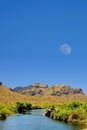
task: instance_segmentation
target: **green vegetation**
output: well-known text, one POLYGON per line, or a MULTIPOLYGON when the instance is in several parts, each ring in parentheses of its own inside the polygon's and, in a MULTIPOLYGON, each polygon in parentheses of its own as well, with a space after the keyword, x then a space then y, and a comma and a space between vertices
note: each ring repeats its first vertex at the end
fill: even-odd
POLYGON ((15 113, 16 112, 16 108, 10 105, 6 105, 2 104, 4 105, 0 104, 0 119, 5 119, 10 115, 15 113))
POLYGON ((23 113, 31 109, 32 109, 32 105, 29 103, 27 103, 17 102, 15 106, 11 105, 8 105, 0 104, 0 120, 5 119, 10 115, 16 113, 23 113))
POLYGON ((26 103, 18 102, 16 104, 16 108, 18 113, 23 113, 27 111, 32 109, 32 105, 30 103, 26 103))
POLYGON ((65 104, 57 105, 50 109, 53 111, 50 112, 50 116, 52 119, 66 122, 74 124, 82 124, 87 122, 87 103, 85 102, 80 103, 82 102, 73 102, 69 104, 65 104))

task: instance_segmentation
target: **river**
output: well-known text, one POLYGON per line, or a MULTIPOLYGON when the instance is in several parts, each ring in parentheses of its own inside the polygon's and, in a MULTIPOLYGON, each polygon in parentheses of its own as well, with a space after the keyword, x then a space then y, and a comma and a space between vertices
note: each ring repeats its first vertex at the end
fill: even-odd
POLYGON ((82 129, 77 126, 74 126, 63 123, 57 121, 53 121, 53 120, 49 118, 44 116, 44 110, 42 109, 38 109, 36 110, 31 110, 29 113, 25 114, 17 114, 10 116, 5 120, 1 120, 0 123, 0 130, 80 130, 82 129))

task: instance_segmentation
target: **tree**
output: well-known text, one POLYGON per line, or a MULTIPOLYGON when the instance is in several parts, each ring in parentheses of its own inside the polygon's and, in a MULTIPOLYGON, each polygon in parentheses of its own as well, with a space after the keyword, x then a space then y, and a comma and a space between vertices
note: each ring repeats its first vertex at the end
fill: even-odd
POLYGON ((17 102, 16 105, 18 113, 23 113, 29 110, 31 110, 32 106, 30 103, 25 103, 17 102))

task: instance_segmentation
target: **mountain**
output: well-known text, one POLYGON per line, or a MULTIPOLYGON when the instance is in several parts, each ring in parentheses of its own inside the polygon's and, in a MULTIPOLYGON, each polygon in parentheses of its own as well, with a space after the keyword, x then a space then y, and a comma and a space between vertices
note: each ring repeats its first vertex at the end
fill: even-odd
POLYGON ((80 94, 85 95, 82 89, 78 88, 71 88, 70 86, 64 85, 57 85, 59 84, 52 86, 49 87, 47 84, 33 83, 35 84, 30 85, 26 87, 17 87, 12 90, 13 92, 17 92, 22 94, 25 95, 30 95, 35 96, 36 95, 47 96, 45 95, 54 96, 69 95, 73 95, 80 94))
POLYGON ((68 87, 70 86, 60 85, 55 85, 51 87, 50 87, 47 85, 37 83, 30 85, 27 87, 19 87, 15 88, 13 92, 13 89, 9 89, 9 88, 1 84, 0 87, 0 104, 6 104, 15 105, 15 103, 19 101, 20 102, 27 102, 33 104, 35 106, 41 106, 39 105, 43 106, 44 105, 59 104, 67 102, 68 103, 72 101, 86 101, 87 103, 87 96, 85 96, 82 90, 83 89, 75 89, 68 87), (15 90, 17 92, 14 92, 15 90), (35 96, 32 96, 33 95, 35 96))

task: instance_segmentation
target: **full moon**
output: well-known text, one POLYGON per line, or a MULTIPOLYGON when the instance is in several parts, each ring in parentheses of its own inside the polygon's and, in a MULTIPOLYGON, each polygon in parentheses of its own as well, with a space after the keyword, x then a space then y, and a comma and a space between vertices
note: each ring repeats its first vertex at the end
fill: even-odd
POLYGON ((61 53, 65 55, 70 55, 71 53, 71 46, 68 44, 61 44, 59 48, 61 53))

